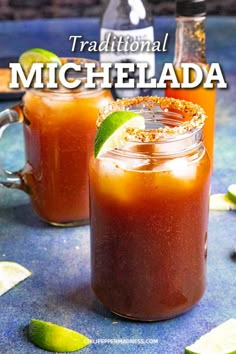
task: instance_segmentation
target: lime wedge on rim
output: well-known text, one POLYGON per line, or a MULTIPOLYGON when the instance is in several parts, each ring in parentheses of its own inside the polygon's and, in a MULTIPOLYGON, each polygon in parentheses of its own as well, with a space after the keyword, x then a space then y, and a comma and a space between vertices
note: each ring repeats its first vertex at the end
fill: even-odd
POLYGON ((228 190, 227 195, 230 200, 234 203, 236 204, 236 184, 231 184, 228 188, 228 190))
POLYGON ((113 113, 106 117, 99 127, 95 138, 94 153, 95 157, 99 157, 103 154, 114 149, 119 148, 123 144, 124 140, 124 135, 127 128, 132 128, 145 129, 145 122, 144 117, 140 114, 135 112, 125 111, 118 111, 113 113))
POLYGON ((214 194, 210 196, 210 207, 209 205, 210 210, 227 211, 232 210, 236 210, 236 203, 233 203, 229 198, 227 194, 223 194, 219 193, 220 194, 214 194))
POLYGON ((31 275, 31 272, 19 264, 14 262, 10 262, 4 261, 5 262, 0 262, 0 296, 2 295, 21 282, 31 275))
POLYGON ((231 354, 236 353, 236 319, 230 319, 212 330, 198 339, 194 344, 185 348, 185 354, 231 354))
POLYGON ((40 48, 32 48, 22 53, 19 58, 19 62, 23 68, 25 72, 29 72, 30 69, 33 63, 42 63, 44 64, 53 62, 58 63, 59 67, 61 65, 61 61, 59 57, 55 54, 54 53, 44 49, 40 48))
POLYGON ((69 329, 52 323, 39 320, 36 319, 32 319, 29 324, 29 338, 31 342, 42 349, 54 352, 72 352, 83 348, 91 344, 91 340, 78 332, 69 329))

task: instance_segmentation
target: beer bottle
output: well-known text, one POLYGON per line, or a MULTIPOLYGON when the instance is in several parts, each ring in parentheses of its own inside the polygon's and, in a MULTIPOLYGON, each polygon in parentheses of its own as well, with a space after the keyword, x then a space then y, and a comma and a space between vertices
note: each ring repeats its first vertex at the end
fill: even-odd
MULTIPOLYGON (((147 76, 146 81, 155 75, 155 56, 154 52, 140 51, 131 51, 131 45, 133 41, 147 41, 154 42, 154 31, 151 13, 143 0, 110 0, 102 19, 101 24, 100 41, 108 40, 117 44, 120 38, 126 43, 128 42, 128 46, 121 46, 118 52, 117 48, 113 51, 104 51, 100 52, 100 61, 103 62, 115 63, 119 62, 126 63, 140 63, 144 62, 148 63, 147 76)), ((140 95, 151 95, 151 89, 141 89, 133 88, 131 89, 113 89, 113 93, 115 97, 130 97, 140 95)), ((138 76, 133 72, 129 74, 129 78, 135 78, 138 76)), ((113 70, 113 80, 116 81, 115 72, 113 70)))

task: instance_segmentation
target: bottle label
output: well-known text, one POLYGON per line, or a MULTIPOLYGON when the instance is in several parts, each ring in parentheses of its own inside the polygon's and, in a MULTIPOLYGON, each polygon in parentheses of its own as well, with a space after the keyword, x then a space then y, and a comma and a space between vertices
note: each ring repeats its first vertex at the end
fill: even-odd
POLYGON ((113 50, 117 47, 119 39, 122 38, 125 43, 120 46, 120 51, 104 51, 100 52, 100 61, 103 62, 117 63, 118 62, 129 62, 140 63, 144 62, 148 63, 149 67, 147 70, 147 80, 155 75, 155 53, 151 51, 145 51, 147 50, 139 51, 138 44, 132 45, 130 44, 137 41, 137 43, 144 42, 150 42, 150 49, 154 40, 154 32, 153 25, 145 28, 133 30, 116 30, 101 28, 100 39, 102 41, 107 41, 109 38, 110 44, 109 48, 112 48, 112 42, 114 43, 113 50))

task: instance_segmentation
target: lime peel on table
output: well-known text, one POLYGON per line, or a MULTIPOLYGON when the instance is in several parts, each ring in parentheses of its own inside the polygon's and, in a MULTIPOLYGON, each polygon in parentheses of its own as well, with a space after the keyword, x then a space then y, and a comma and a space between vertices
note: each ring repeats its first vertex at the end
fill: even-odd
POLYGON ((236 210, 236 203, 232 202, 232 200, 230 200, 228 194, 222 194, 218 193, 220 194, 214 194, 210 196, 210 210, 227 211, 232 210, 236 210))
POLYGON ((31 275, 31 272, 24 267, 17 263, 4 261, 5 262, 0 262, 0 296, 2 295, 27 278, 31 275))
POLYGON ((32 48, 22 53, 19 58, 19 62, 26 73, 28 73, 33 63, 41 63, 45 64, 50 63, 57 63, 59 67, 62 64, 60 59, 57 55, 50 51, 40 48, 32 48))
POLYGON ((234 203, 236 204, 236 184, 231 184, 228 188, 228 190, 227 195, 230 200, 234 203))
POLYGON ((118 111, 112 113, 106 117, 99 127, 95 138, 94 153, 95 157, 99 157, 103 154, 114 149, 120 148, 124 142, 124 136, 127 128, 131 128, 144 129, 145 127, 145 121, 144 117, 140 114, 135 112, 127 111, 118 111))
POLYGON ((231 354, 236 353, 236 319, 229 319, 229 320, 220 325, 201 337, 193 344, 185 348, 185 354, 231 354))
POLYGON ((41 348, 48 351, 55 352, 73 352, 81 349, 91 344, 91 340, 87 337, 73 330, 52 323, 39 320, 35 319, 32 319, 29 324, 29 338, 32 343, 41 348))

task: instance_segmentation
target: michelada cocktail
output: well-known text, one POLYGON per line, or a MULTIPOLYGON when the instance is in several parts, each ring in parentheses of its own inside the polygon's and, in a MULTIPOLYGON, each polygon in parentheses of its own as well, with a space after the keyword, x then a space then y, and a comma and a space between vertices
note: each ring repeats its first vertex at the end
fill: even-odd
POLYGON ((127 127, 120 147, 100 154, 90 162, 91 234, 92 286, 98 299, 113 312, 122 316, 139 320, 161 320, 173 317, 186 311, 199 301, 205 290, 209 190, 210 178, 210 162, 202 141, 202 128, 205 117, 204 112, 200 107, 189 102, 166 98, 150 97, 140 97, 114 102, 109 109, 102 110, 98 123, 100 127, 110 113, 117 111, 134 110, 145 116, 145 129, 131 128, 127 127), (182 112, 191 120, 182 124, 173 118, 180 116, 169 111, 174 109, 182 112))
MULTIPOLYGON (((99 109, 113 100, 110 91, 99 88, 88 90, 83 85, 77 89, 66 89, 61 85, 56 89, 28 89, 23 98, 23 104, 4 111, 0 115, 0 126, 19 121, 23 122, 25 139, 26 161, 25 167, 16 174, 9 174, 6 170, 1 181, 2 185, 12 188, 19 188, 29 193, 32 206, 38 215, 44 220, 56 226, 70 226, 88 223, 89 213, 88 166, 93 149, 93 145, 96 129, 96 121, 99 109)), ((72 58, 62 58, 61 63, 71 62, 83 65, 87 62, 94 62, 86 59, 72 58)), ((68 80, 72 81, 78 79, 69 73, 68 80)), ((86 73, 80 73, 81 81, 86 73)), ((38 49, 39 54, 46 51, 38 49)), ((99 70, 99 63, 95 63, 99 70)))
MULTIPOLYGON (((24 97, 24 113, 28 123, 24 125, 25 141, 27 161, 27 168, 24 173, 25 180, 31 191, 31 202, 38 215, 43 219, 55 224, 80 224, 88 222, 89 214, 88 179, 88 162, 92 153, 98 112, 99 108, 109 103, 112 99, 111 92, 100 89, 88 90, 83 89, 77 90, 62 89, 44 91, 36 90, 28 91, 24 97)), ((76 58, 76 62, 82 60, 76 58)))

